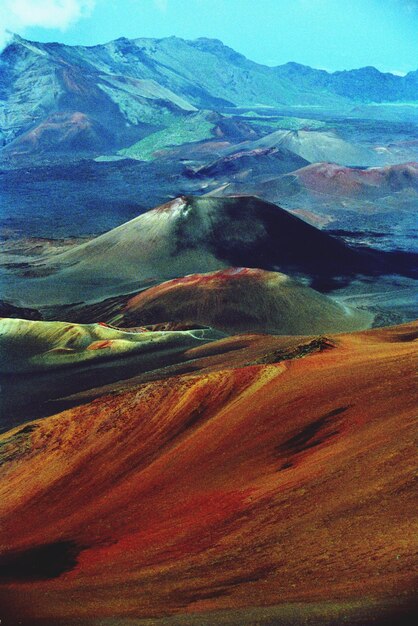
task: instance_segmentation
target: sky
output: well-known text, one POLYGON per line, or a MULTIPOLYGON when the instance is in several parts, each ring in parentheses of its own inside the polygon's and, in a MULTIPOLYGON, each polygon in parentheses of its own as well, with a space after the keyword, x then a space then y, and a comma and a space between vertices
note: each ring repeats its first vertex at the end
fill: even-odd
POLYGON ((418 0, 0 0, 0 46, 4 46, 8 38, 7 30, 36 41, 56 41, 73 45, 93 45, 121 37, 164 37, 174 35, 188 39, 203 37, 217 38, 252 60, 269 65, 278 65, 292 61, 331 71, 355 68, 372 65, 383 71, 402 74, 418 68, 418 0))

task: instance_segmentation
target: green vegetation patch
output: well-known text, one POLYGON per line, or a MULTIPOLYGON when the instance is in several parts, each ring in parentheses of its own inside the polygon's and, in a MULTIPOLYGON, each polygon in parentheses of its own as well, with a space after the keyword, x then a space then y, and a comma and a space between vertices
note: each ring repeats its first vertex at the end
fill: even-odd
POLYGON ((179 119, 175 121, 166 128, 151 134, 127 148, 120 150, 118 154, 125 157, 141 160, 148 161, 154 160, 154 153, 160 150, 173 146, 178 146, 183 144, 196 142, 211 138, 213 129, 215 124, 207 120, 205 116, 201 114, 193 114, 179 119))

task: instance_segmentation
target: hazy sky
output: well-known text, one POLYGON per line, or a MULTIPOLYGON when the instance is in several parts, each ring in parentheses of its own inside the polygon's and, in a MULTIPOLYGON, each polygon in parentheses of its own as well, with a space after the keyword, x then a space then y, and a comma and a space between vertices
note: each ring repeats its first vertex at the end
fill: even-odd
POLYGON ((293 61, 329 70, 348 69, 374 64, 379 70, 403 73, 418 68, 418 0, 0 0, 0 25, 27 38, 43 41, 58 41, 70 44, 92 45, 120 37, 163 37, 171 35, 192 39, 202 36, 218 38, 252 60, 270 65, 276 65, 293 61))

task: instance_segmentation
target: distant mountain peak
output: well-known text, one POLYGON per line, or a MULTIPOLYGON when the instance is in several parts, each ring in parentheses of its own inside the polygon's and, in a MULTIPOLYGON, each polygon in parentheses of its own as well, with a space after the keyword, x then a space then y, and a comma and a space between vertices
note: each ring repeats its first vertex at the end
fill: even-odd
POLYGON ((348 70, 344 70, 336 72, 334 72, 335 74, 348 73, 367 74, 371 74, 377 76, 381 75, 384 73, 380 71, 374 66, 364 66, 364 67, 348 70))
POLYGON ((287 68, 297 70, 304 69, 308 69, 312 70, 313 68, 310 66, 296 62, 292 61, 287 62, 276 67, 280 67, 287 68))
POLYGON ((27 50, 36 54, 44 56, 47 54, 43 49, 43 44, 38 44, 40 43, 34 41, 28 40, 15 33, 11 33, 11 36, 4 49, 1 51, 0 56, 3 60, 8 58, 13 52, 27 50))
POLYGON ((248 61, 248 59, 242 54, 230 47, 225 44, 220 40, 215 38, 200 37, 194 40, 187 41, 188 44, 205 52, 222 54, 223 57, 227 57, 231 60, 240 61, 248 61))
POLYGON ((199 37, 194 40, 191 41, 196 42, 197 42, 203 45, 205 45, 212 48, 218 47, 219 48, 227 48, 229 47, 220 40, 221 39, 204 37, 199 37))

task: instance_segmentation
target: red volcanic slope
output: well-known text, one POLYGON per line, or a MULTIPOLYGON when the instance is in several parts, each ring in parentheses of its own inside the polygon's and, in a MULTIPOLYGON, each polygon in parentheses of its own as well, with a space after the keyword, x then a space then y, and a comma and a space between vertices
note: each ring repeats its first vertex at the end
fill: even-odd
POLYGON ((249 268, 231 268, 210 273, 194 274, 168 281, 141 292, 128 301, 121 314, 114 317, 112 322, 125 327, 170 321, 179 322, 194 322, 231 332, 268 332, 286 335, 296 335, 357 330, 370 327, 373 318, 371 314, 344 307, 331 299, 281 273, 249 268))
POLYGON ((296 360, 152 382, 116 395, 107 395, 89 404, 17 428, 1 437, 3 462, 1 487, 2 556, 0 562, 2 616, 25 619, 38 618, 40 624, 67 625, 78 616, 87 625, 103 618, 161 616, 177 613, 196 613, 194 624, 199 624, 199 611, 273 605, 296 601, 309 608, 309 601, 370 599, 370 618, 375 623, 393 600, 407 605, 413 588, 415 496, 413 491, 415 390, 414 385, 414 346, 417 324, 334 337, 335 347, 296 360))
POLYGON ((101 150, 108 144, 108 132, 96 121, 83 112, 59 112, 51 115, 37 126, 17 139, 7 147, 7 152, 13 155, 40 152, 51 149, 62 151, 76 148, 81 151, 86 150, 101 150))
POLYGON ((316 163, 295 171, 291 175, 297 177, 304 187, 313 192, 345 196, 359 196, 372 193, 376 195, 391 192, 399 191, 405 188, 414 188, 418 190, 418 163, 410 163, 364 169, 357 169, 329 163, 316 163))

